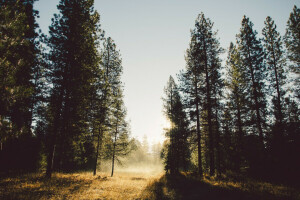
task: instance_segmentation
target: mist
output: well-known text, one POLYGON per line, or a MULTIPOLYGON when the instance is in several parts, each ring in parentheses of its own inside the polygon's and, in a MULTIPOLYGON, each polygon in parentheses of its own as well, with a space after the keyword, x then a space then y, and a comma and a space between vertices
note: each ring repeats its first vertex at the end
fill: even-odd
MULTIPOLYGON (((159 143, 154 144, 150 147, 145 136, 142 142, 137 140, 135 141, 136 148, 128 155, 124 157, 117 159, 115 165, 114 171, 117 175, 117 173, 135 173, 142 174, 155 175, 163 173, 164 169, 163 161, 161 157, 161 153, 162 145, 159 143)), ((109 173, 112 169, 112 162, 109 158, 105 160, 102 160, 99 166, 99 172, 105 172, 109 173)))

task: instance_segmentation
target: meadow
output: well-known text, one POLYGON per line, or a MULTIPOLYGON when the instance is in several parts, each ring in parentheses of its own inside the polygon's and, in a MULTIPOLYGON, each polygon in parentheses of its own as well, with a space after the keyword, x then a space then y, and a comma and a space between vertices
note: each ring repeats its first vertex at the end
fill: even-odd
POLYGON ((84 172, 86 173, 76 173, 70 174, 54 173, 52 178, 50 180, 45 178, 43 174, 28 174, 20 176, 1 178, 0 185, 0 199, 75 199, 139 199, 147 185, 147 184, 155 179, 160 177, 160 175, 155 175, 136 173, 127 173, 125 172, 117 173, 111 178, 108 173, 100 173, 94 177, 91 173, 84 172))
POLYGON ((159 200, 170 199, 268 199, 277 200, 300 199, 300 192, 299 188, 290 187, 282 185, 278 185, 251 179, 246 179, 240 180, 230 177, 222 177, 218 179, 214 179, 206 177, 201 181, 192 174, 184 173, 171 177, 160 172, 137 172, 119 171, 111 178, 108 173, 98 173, 95 177, 89 172, 74 173, 70 174, 54 173, 52 179, 48 179, 44 178, 44 174, 36 173, 2 177, 0 180, 0 199, 120 199, 148 199, 150 200, 155 199, 159 200))

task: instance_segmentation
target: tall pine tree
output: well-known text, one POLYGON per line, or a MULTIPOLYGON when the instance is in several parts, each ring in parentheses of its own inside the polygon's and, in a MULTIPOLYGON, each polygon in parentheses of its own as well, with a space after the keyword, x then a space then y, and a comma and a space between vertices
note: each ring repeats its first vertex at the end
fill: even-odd
POLYGON ((248 102, 249 102, 249 108, 251 111, 251 117, 248 121, 252 128, 248 131, 255 135, 258 133, 261 148, 264 148, 264 128, 266 111, 265 110, 266 106, 264 90, 264 83, 263 81, 265 78, 264 74, 265 70, 265 66, 263 60, 264 54, 261 43, 259 39, 257 39, 257 32, 253 30, 253 23, 245 15, 242 20, 242 26, 240 32, 237 36, 237 41, 238 49, 241 58, 246 80, 247 88, 247 93, 250 94, 248 102))
POLYGON ((291 63, 290 64, 290 71, 294 73, 295 75, 295 84, 296 82, 295 90, 298 100, 300 99, 300 70, 300 9, 295 5, 292 12, 291 11, 289 19, 287 23, 286 33, 284 39, 287 51, 288 58, 291 63))
POLYGON ((166 87, 164 91, 165 95, 163 99, 164 103, 164 113, 167 118, 170 122, 171 126, 167 131, 166 129, 166 135, 170 143, 167 146, 167 152, 165 152, 165 168, 168 172, 170 170, 171 175, 177 174, 181 170, 187 170, 189 163, 189 156, 190 158, 188 142, 187 140, 189 135, 188 122, 186 116, 179 92, 179 90, 172 76, 170 76, 169 80, 166 87))
POLYGON ((52 168, 64 170, 73 170, 77 168, 82 167, 86 164, 85 153, 86 137, 89 133, 88 118, 90 110, 90 103, 91 99, 89 91, 93 89, 94 73, 93 73, 98 66, 100 61, 97 49, 99 15, 93 8, 94 0, 80 0, 76 1, 66 0, 61 0, 58 6, 60 13, 59 15, 54 15, 49 33, 48 45, 50 48, 49 56, 51 69, 50 75, 52 87, 50 102, 50 114, 48 136, 48 143, 47 176, 51 178, 52 168))
POLYGON ((12 161, 4 161, 10 169, 16 169, 20 168, 27 169, 31 169, 35 167, 34 159, 36 154, 34 147, 34 136, 31 131, 32 119, 35 91, 35 86, 33 82, 35 70, 38 68, 38 35, 36 31, 37 25, 35 19, 38 14, 33 8, 34 0, 12 0, 8 1, 0 1, 0 25, 0 104, 0 131, 1 137, 0 141, 1 145, 2 155, 12 161), (14 157, 13 161, 8 157, 14 157))

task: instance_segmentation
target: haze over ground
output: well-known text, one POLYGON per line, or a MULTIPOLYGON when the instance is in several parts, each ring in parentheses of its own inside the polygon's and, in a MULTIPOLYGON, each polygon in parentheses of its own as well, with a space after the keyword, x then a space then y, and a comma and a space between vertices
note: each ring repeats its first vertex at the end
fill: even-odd
MULTIPOLYGON (((189 43, 190 37, 190 29, 194 27, 194 22, 198 14, 202 12, 213 21, 215 30, 219 30, 218 35, 222 47, 227 49, 231 41, 235 42, 235 36, 239 31, 243 15, 247 15, 254 24, 254 28, 260 35, 265 18, 269 15, 273 18, 282 36, 285 32, 286 24, 290 13, 294 5, 300 6, 300 2, 295 0, 267 0, 263 1, 255 0, 251 1, 221 0, 215 1, 193 0, 184 1, 178 0, 167 0, 163 1, 155 0, 150 1, 130 0, 126 1, 122 0, 106 1, 108 0, 95 0, 95 9, 101 14, 101 26, 106 32, 106 36, 112 37, 120 50, 122 55, 124 71, 123 80, 125 84, 125 102, 128 112, 128 118, 131 122, 131 126, 132 136, 142 140, 143 135, 147 135, 148 139, 151 143, 164 140, 163 128, 167 126, 167 122, 164 117, 162 111, 162 101, 163 89, 167 81, 170 74, 175 77, 178 72, 185 67, 184 55, 189 43)), ((40 0, 35 4, 35 8, 40 12, 40 17, 37 21, 44 33, 48 33, 48 28, 54 13, 58 13, 56 7, 60 0, 40 0)), ((223 59, 227 56, 225 52, 223 59)))

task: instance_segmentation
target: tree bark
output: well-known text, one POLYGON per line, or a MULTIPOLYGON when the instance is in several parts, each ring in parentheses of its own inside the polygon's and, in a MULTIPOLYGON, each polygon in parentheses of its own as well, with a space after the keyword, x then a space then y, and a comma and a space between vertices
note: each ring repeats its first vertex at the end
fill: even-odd
POLYGON ((112 167, 111 178, 113 176, 114 170, 114 164, 115 158, 116 144, 118 129, 118 120, 117 122, 116 129, 114 141, 113 148, 113 152, 112 163, 112 167))
POLYGON ((205 57, 204 59, 205 63, 205 67, 206 85, 206 95, 207 103, 208 121, 209 140, 209 149, 210 167, 210 176, 212 176, 215 174, 215 170, 214 151, 214 138, 213 134, 212 125, 211 107, 210 88, 209 78, 208 71, 207 53, 206 48, 205 38, 203 38, 204 46, 204 53, 205 57))
POLYGON ((101 130, 99 126, 99 131, 97 141, 97 146, 95 158, 94 169, 93 175, 95 176, 96 175, 97 165, 98 158, 99 154, 100 140, 100 138, 101 130))
POLYGON ((254 72, 251 60, 249 46, 247 41, 248 49, 248 57, 250 70, 252 83, 253 96, 254 96, 255 105, 256 117, 257 115, 256 123, 259 133, 259 137, 261 141, 262 148, 264 149, 264 141, 262 128, 261 123, 261 118, 260 114, 258 101, 257 86, 258 83, 256 83, 254 75, 254 72))

